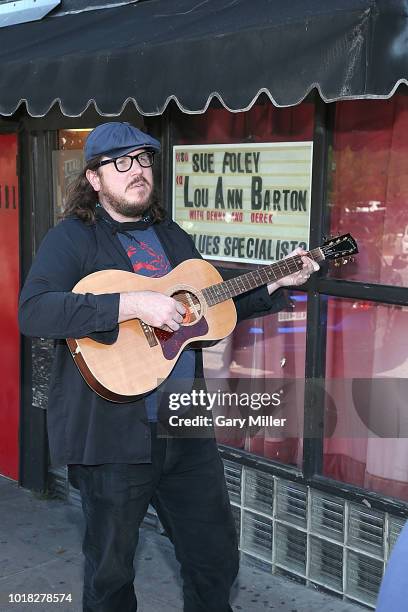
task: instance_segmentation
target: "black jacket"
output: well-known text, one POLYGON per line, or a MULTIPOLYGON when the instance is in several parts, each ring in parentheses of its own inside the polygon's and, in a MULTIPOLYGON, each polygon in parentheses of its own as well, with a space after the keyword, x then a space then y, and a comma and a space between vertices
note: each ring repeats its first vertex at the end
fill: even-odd
MULTIPOLYGON (((20 329, 23 334, 34 337, 52 338, 56 340, 56 349, 50 385, 47 421, 52 465, 76 463, 95 464, 115 462, 126 463, 142 463, 150 461, 150 431, 142 398, 130 403, 118 404, 104 400, 88 387, 78 370, 63 339, 69 337, 77 338, 87 336, 104 343, 114 343, 118 333, 119 294, 85 295, 74 294, 71 290, 80 279, 93 272, 106 269, 119 269, 132 272, 131 263, 111 225, 101 218, 95 224, 87 225, 75 217, 63 221, 48 232, 39 249, 21 293, 19 312, 20 329)), ((173 268, 186 259, 200 257, 190 236, 171 220, 155 224, 155 229, 173 268)), ((238 320, 274 312, 283 308, 286 304, 283 292, 279 291, 271 297, 264 287, 235 298, 238 320)), ((202 353, 198 350, 196 362, 196 379, 203 376, 202 353)), ((230 271, 222 276, 233 276, 230 271)))

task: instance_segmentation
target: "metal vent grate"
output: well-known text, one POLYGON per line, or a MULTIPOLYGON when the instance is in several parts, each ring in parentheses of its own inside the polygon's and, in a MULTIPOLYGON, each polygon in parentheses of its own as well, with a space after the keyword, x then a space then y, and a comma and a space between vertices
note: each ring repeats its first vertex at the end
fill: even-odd
POLYGON ((383 562, 377 559, 356 552, 348 549, 347 557, 346 595, 350 596, 363 602, 375 605, 376 600, 383 573, 383 562))
POLYGON ((81 500, 81 496, 79 490, 69 485, 69 501, 75 506, 81 508, 82 506, 81 500))
POLYGON ((332 496, 312 491, 311 498, 311 531, 316 534, 322 535, 326 537, 331 538, 340 542, 344 542, 344 514, 345 504, 344 500, 340 500, 332 496))
POLYGON ((224 469, 227 486, 229 494, 231 501, 240 504, 241 502, 241 491, 242 469, 240 465, 226 460, 224 462, 224 469))
POLYGON ((266 473, 254 468, 242 467, 229 460, 225 468, 237 527, 241 524, 241 557, 244 563, 280 574, 288 575, 303 583, 314 583, 325 589, 341 594, 347 599, 374 608, 385 565, 398 536, 405 523, 403 519, 330 494, 266 473))
POLYGON ((313 536, 310 536, 310 545, 309 578, 327 587, 331 587, 336 590, 341 592, 343 588, 343 547, 313 536))
POLYGON ((50 496, 60 499, 67 499, 69 494, 69 484, 67 478, 67 470, 66 466, 58 468, 51 468, 48 473, 48 489, 50 496))
POLYGON ((158 531, 165 531, 160 522, 156 511, 154 507, 150 504, 149 505, 143 520, 143 523, 150 526, 154 528, 158 531))
POLYGON ((285 568, 305 576, 306 572, 306 550, 307 534, 303 531, 280 524, 276 524, 275 528, 276 532, 276 563, 285 568))
POLYGON ((244 472, 245 485, 244 490, 244 505, 257 511, 272 515, 273 507, 273 499, 274 485, 272 476, 246 468, 244 472))
POLYGON ((243 552, 240 552, 240 559, 241 565, 244 565, 248 567, 254 568, 271 573, 272 569, 272 563, 265 561, 253 556, 243 552))
POLYGON ((248 511, 243 510, 241 541, 241 547, 244 552, 255 554, 265 560, 270 561, 272 560, 272 534, 273 530, 272 525, 272 520, 248 511))
POLYGON ((364 509, 351 503, 349 513, 348 538, 348 545, 373 554, 383 557, 384 553, 384 514, 372 510, 364 509))
POLYGON ((48 390, 50 383, 52 366, 55 352, 54 345, 54 341, 47 339, 33 338, 31 346, 32 362, 32 400, 33 406, 46 410, 48 405, 48 390))
POLYGON ((241 516, 241 511, 240 507, 233 504, 231 504, 231 507, 235 525, 236 531, 237 531, 238 541, 240 544, 240 536, 241 516))
POLYGON ((401 532, 401 531, 405 524, 404 520, 394 518, 390 518, 389 525, 389 545, 388 556, 390 555, 393 548, 401 532))
POLYGON ((276 514, 277 518, 284 520, 290 523, 300 525, 298 526, 306 527, 307 504, 307 491, 305 487, 287 481, 279 480, 277 484, 276 514))

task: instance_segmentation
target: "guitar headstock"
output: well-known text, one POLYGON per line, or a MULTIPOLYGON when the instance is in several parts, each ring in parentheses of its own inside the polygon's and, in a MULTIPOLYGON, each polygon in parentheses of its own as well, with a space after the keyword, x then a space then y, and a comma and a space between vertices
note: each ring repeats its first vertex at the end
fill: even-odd
POLYGON ((358 253, 358 249, 357 244, 352 235, 348 233, 343 235, 330 238, 330 239, 323 243, 320 247, 325 259, 335 259, 342 258, 345 264, 354 254, 358 253))

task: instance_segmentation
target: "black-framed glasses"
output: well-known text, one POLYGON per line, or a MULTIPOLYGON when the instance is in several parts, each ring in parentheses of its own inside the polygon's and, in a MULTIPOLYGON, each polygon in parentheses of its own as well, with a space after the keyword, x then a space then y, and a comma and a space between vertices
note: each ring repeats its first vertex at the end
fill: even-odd
POLYGON ((114 163, 115 167, 118 172, 126 172, 130 170, 133 164, 133 161, 136 160, 141 167, 145 168, 153 166, 155 151, 143 151, 139 153, 134 155, 126 155, 111 159, 106 160, 99 162, 98 167, 109 164, 110 163, 114 163))

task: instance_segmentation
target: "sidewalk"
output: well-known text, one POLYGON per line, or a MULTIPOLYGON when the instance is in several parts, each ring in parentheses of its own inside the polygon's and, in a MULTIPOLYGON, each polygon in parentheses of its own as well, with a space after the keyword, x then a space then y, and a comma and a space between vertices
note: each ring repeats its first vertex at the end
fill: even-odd
MULTIPOLYGON (((0 612, 10 612, 20 610, 72 612, 81 612, 81 593, 82 569, 81 542, 83 526, 81 512, 75 507, 58 500, 43 500, 6 479, 0 476, 0 612), (9 603, 9 594, 21 594, 36 593, 72 594, 72 603, 9 603)), ((363 612, 363 608, 298 584, 287 579, 243 566, 232 592, 232 604, 234 611, 254 612, 363 612)), ((177 563, 169 540, 152 529, 147 527, 141 530, 136 562, 136 585, 140 612, 182 612, 181 589, 177 563)))

